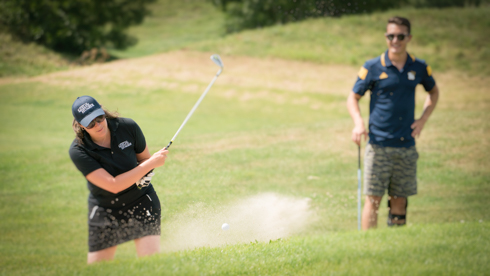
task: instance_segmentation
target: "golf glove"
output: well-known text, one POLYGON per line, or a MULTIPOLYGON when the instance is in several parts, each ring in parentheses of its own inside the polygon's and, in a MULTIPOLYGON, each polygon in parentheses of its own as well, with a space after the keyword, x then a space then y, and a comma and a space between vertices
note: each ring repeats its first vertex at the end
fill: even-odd
POLYGON ((138 188, 140 189, 144 187, 147 187, 151 182, 151 178, 156 174, 152 171, 151 171, 148 173, 139 180, 136 183, 138 188))

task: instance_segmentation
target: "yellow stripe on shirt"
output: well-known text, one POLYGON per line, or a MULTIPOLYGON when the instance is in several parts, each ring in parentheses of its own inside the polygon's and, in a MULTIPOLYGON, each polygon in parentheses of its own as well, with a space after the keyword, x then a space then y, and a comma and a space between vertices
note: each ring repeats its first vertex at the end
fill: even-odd
POLYGON ((368 73, 368 69, 367 69, 363 67, 361 67, 359 72, 358 75, 361 80, 365 80, 366 77, 368 73))

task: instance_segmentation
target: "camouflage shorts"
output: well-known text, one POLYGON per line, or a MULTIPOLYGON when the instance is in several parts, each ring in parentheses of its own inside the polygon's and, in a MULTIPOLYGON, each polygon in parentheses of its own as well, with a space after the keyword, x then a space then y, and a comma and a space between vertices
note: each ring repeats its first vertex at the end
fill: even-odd
POLYGON ((417 181, 416 177, 418 153, 415 146, 407 148, 384 147, 368 143, 366 149, 364 167, 364 191, 365 195, 384 196, 386 189, 389 195, 393 196, 406 197, 417 194, 417 181))

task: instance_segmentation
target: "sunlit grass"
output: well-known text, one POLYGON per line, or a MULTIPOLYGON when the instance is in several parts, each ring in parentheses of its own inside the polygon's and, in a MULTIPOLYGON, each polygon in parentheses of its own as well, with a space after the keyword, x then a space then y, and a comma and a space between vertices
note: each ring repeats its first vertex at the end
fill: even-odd
MULTIPOLYGON (((339 18, 328 18, 312 19, 297 23, 273 26, 257 30, 251 30, 229 35, 224 32, 224 15, 209 2, 192 0, 178 1, 161 0, 150 5, 151 15, 147 16, 142 24, 129 28, 129 33, 138 39, 138 44, 125 50, 109 49, 110 53, 117 58, 129 58, 145 56, 169 51, 186 49, 219 53, 223 55, 241 55, 259 57, 273 57, 327 64, 347 64, 359 67, 368 59, 379 55, 386 47, 383 35, 387 19, 394 15, 405 16, 411 20, 413 38, 408 50, 417 57, 427 61, 436 72, 457 71, 472 75, 487 76, 489 72, 490 51, 488 47, 490 34, 489 4, 478 7, 435 9, 418 9, 408 8, 364 15, 346 16, 339 18)), ((3 34, 0 38, 5 46, 0 49, 0 76, 33 75, 66 69, 69 64, 62 57, 39 46, 14 43, 3 34)))
POLYGON ((0 29, 0 78, 11 76, 31 76, 56 71, 65 70, 70 68, 70 61, 62 56, 34 43, 26 44, 12 38, 11 36, 0 29))
MULTIPOLYGON (((103 274, 138 273, 148 270, 164 272, 242 274, 260 269, 271 274, 321 274, 322 270, 354 275, 361 273, 353 264, 366 265, 380 258, 381 264, 366 272, 374 274, 376 269, 387 271, 400 267, 396 259, 390 258, 386 248, 396 241, 399 248, 395 253, 410 259, 417 255, 407 267, 422 274, 444 274, 449 271, 482 273, 484 257, 471 257, 486 244, 474 241, 488 229, 487 195, 490 176, 487 169, 489 146, 484 137, 489 132, 487 79, 475 77, 465 79, 464 85, 453 73, 436 75, 442 93, 441 100, 418 142, 421 157, 419 164, 419 194, 410 199, 407 229, 385 229, 386 208, 381 208, 379 228, 384 231, 363 234, 357 234, 357 150, 349 139, 352 123, 345 107, 345 98, 354 81, 334 75, 342 70, 355 76, 356 68, 345 68, 289 63, 301 67, 303 75, 314 76, 319 71, 336 80, 335 89, 322 91, 322 82, 313 78, 305 92, 295 91, 299 84, 290 79, 288 88, 278 89, 287 70, 267 71, 271 64, 286 64, 278 60, 246 59, 255 69, 239 74, 245 58, 223 57, 228 67, 173 145, 170 158, 164 168, 157 170, 154 181, 164 207, 163 225, 168 225, 197 202, 212 208, 232 203, 245 197, 267 192, 299 198, 309 198, 315 219, 296 237, 271 244, 237 245, 222 249, 207 248, 177 253, 167 253, 147 259, 135 259, 134 245, 130 242, 121 246, 113 264, 85 268, 86 240, 86 187, 82 176, 70 162, 67 151, 72 138, 70 105, 77 95, 92 94, 108 108, 135 119, 143 129, 152 152, 166 145, 216 70, 206 54, 192 53, 187 60, 178 53, 168 54, 168 58, 179 57, 183 65, 178 69, 172 68, 173 77, 153 72, 155 83, 142 82, 140 75, 132 73, 134 68, 144 72, 155 67, 145 59, 128 62, 123 68, 115 64, 3 84, 0 88, 0 133, 1 213, 0 264, 4 273, 25 275, 92 274, 97 271, 103 274), (211 65, 202 76, 200 64, 201 58, 211 65), (191 83, 183 73, 196 74, 191 83), (365 249, 354 241, 374 248, 365 249), (470 92, 461 94, 461 86, 470 92)), ((418 91, 416 114, 420 114, 425 93, 418 91)), ((368 99, 361 99, 362 110, 366 117, 368 99)), ((154 57, 155 64, 165 57, 154 57)))
POLYGON ((227 36, 221 39, 207 40, 190 46, 191 49, 217 52, 232 55, 243 55, 261 57, 275 57, 329 64, 346 64, 361 66, 365 60, 378 56, 386 47, 384 36, 387 19, 395 15, 407 17, 411 20, 413 38, 408 50, 417 57, 427 61, 435 71, 447 71, 456 70, 467 73, 485 76, 490 72, 487 64, 490 59, 489 41, 490 29, 489 6, 479 8, 421 9, 407 9, 393 10, 365 15, 345 16, 341 18, 333 18, 313 19, 293 24, 272 26, 259 30, 246 31, 227 36))
MULTIPOLYGON (((0 275, 125 275, 129 274, 316 275, 396 274, 407 275, 485 275, 488 270, 489 188, 490 178, 489 167, 490 99, 486 51, 488 17, 482 15, 488 9, 400 10, 395 13, 413 18, 414 30, 413 53, 432 64, 441 93, 440 101, 417 143, 420 154, 418 171, 419 195, 410 198, 407 228, 386 229, 386 202, 380 210, 379 230, 366 233, 357 233, 357 148, 350 140, 352 123, 345 106, 346 97, 352 87, 358 67, 367 59, 378 55, 384 48, 384 40, 377 37, 391 12, 337 19, 321 19, 223 36, 216 10, 204 2, 188 1, 187 9, 176 10, 177 3, 155 3, 153 16, 130 32, 140 35, 140 45, 125 52, 112 52, 124 57, 136 57, 183 48, 221 53, 226 69, 173 145, 168 163, 156 171, 154 182, 164 208, 163 225, 168 225, 198 203, 210 210, 230 204, 246 197, 269 192, 301 199, 309 198, 314 215, 310 225, 292 237, 266 242, 235 244, 220 248, 201 248, 136 259, 133 242, 124 244, 118 249, 115 261, 89 267, 85 265, 87 246, 86 204, 87 190, 85 182, 68 157, 68 148, 73 138, 70 106, 77 95, 94 95, 105 106, 137 121, 144 131, 151 153, 166 145, 216 71, 208 55, 186 50, 90 67, 29 79, 3 80, 0 84, 0 275), (457 40, 447 34, 463 32, 457 40), (453 59, 460 51, 465 58, 453 59), (183 11, 196 10, 192 15, 183 11)), ((417 91, 417 114, 421 113, 425 93, 417 91)), ((367 119, 369 98, 362 98, 361 109, 367 119)), ((26 75, 35 75, 45 71, 33 68, 26 75)))
POLYGON ((186 49, 188 45, 196 42, 219 39, 225 35, 224 28, 224 15, 218 10, 208 1, 185 0, 178 1, 164 0, 160 0, 148 7, 152 14, 147 16, 141 25, 130 28, 129 34, 138 38, 138 44, 126 50, 120 50, 110 49, 110 53, 120 58, 127 58, 144 56, 176 49, 186 49))

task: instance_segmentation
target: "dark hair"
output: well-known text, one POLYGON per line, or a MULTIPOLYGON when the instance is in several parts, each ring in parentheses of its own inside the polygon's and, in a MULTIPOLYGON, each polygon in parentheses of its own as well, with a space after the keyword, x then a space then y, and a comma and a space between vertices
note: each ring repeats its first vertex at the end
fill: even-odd
POLYGON ((411 27, 410 22, 407 18, 395 16, 396 17, 390 17, 392 18, 388 19, 388 24, 390 24, 392 23, 397 25, 406 26, 408 30, 408 34, 412 33, 411 32, 411 27))
MULTIPOLYGON (((83 145, 83 140, 85 132, 86 133, 78 122, 74 119, 73 118, 72 127, 76 135, 75 140, 76 138, 76 142, 80 145, 83 145)), ((103 109, 105 113, 106 119, 114 119, 119 117, 119 115, 117 111, 111 112, 109 111, 104 108, 103 109)))

